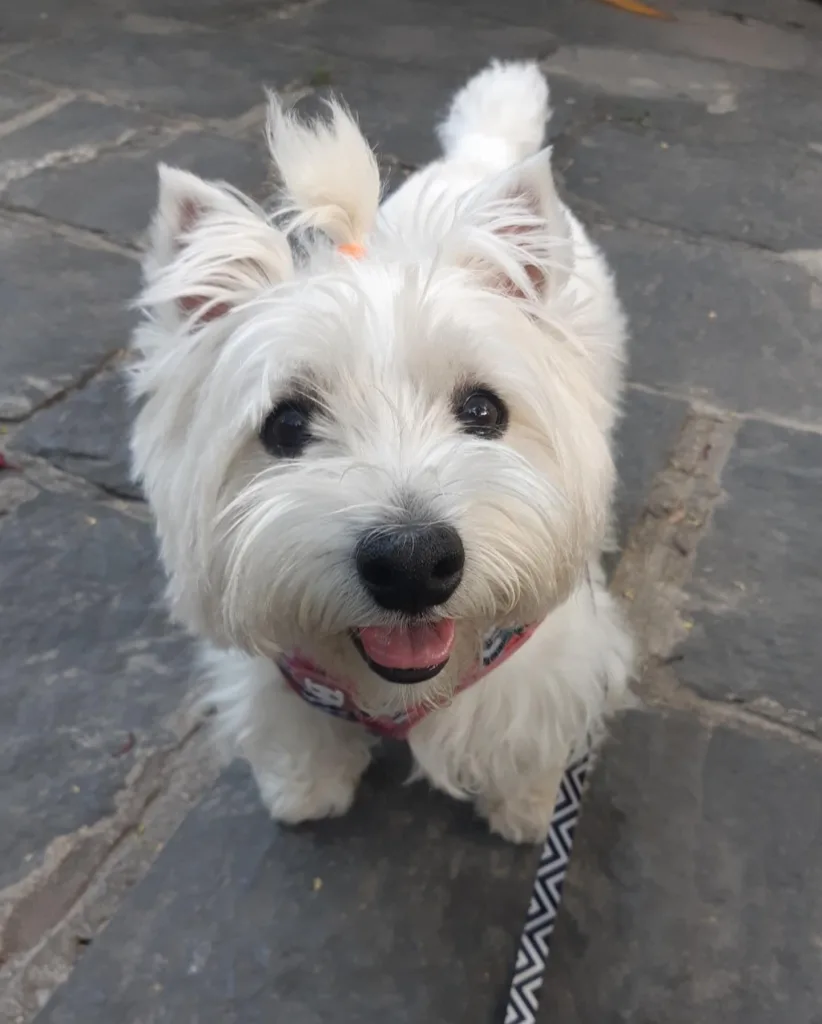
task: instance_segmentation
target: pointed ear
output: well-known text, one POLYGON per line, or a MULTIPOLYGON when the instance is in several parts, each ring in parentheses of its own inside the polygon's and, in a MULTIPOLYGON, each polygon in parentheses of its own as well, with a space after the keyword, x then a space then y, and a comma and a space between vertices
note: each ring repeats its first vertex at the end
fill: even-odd
POLYGON ((161 165, 159 169, 159 202, 149 233, 149 243, 144 263, 145 289, 141 298, 142 305, 168 318, 176 325, 184 322, 194 326, 223 317, 237 305, 252 298, 266 287, 286 279, 294 272, 290 250, 286 237, 268 222, 262 210, 228 186, 203 180, 185 171, 161 165))
POLYGON ((468 199, 464 216, 468 229, 466 236, 468 263, 481 274, 489 287, 516 298, 540 301, 562 288, 573 271, 572 227, 569 214, 557 193, 552 174, 550 149, 545 149, 475 191, 468 199))

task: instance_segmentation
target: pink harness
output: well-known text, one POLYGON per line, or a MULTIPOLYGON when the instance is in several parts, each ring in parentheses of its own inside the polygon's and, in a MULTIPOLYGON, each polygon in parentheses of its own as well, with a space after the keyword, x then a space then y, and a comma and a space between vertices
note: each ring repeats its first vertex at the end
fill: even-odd
MULTIPOLYGON (((299 651, 279 656, 277 664, 286 681, 296 694, 313 706, 342 719, 361 724, 379 735, 401 739, 406 737, 410 729, 437 707, 429 704, 420 704, 391 716, 372 716, 361 710, 356 704, 352 696, 355 687, 347 681, 332 677, 299 651)), ((538 624, 514 629, 495 629, 484 638, 482 655, 476 664, 459 683, 455 695, 465 690, 513 655, 535 632, 538 624)))

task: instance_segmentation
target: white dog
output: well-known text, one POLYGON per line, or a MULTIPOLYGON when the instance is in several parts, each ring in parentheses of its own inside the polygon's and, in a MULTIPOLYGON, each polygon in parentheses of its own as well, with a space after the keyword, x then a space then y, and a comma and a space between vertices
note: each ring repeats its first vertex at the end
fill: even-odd
POLYGON ((135 466, 155 515, 174 615, 207 644, 214 673, 213 699, 223 734, 253 768, 265 804, 276 819, 293 822, 346 812, 371 755, 375 733, 406 735, 420 773, 450 795, 472 799, 493 830, 514 841, 538 841, 546 834, 564 765, 593 742, 607 713, 623 704, 632 646, 604 584, 598 561, 609 523, 614 474, 611 436, 620 398, 625 322, 604 260, 555 192, 548 149, 540 152, 549 111, 547 85, 535 64, 493 64, 459 92, 440 131, 445 156, 413 177, 380 208, 376 159, 349 114, 332 103, 328 122, 302 124, 271 100, 270 143, 285 199, 273 217, 228 187, 162 167, 136 342, 135 393, 142 401, 133 436, 135 466))

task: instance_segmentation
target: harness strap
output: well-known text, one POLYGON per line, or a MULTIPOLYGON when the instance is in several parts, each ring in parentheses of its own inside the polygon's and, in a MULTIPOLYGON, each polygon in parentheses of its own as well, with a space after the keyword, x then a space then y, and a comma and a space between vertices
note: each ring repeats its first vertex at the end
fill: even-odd
POLYGON ((591 757, 585 756, 568 766, 563 777, 548 834, 540 859, 524 926, 520 939, 504 1017, 504 1024, 536 1024, 540 993, 544 980, 550 952, 550 943, 561 902, 562 891, 569 863, 591 757))
MULTIPOLYGON (((277 664, 286 682, 296 694, 316 708, 348 721, 359 723, 380 735, 402 739, 423 718, 436 709, 436 705, 419 704, 392 715, 374 716, 364 711, 356 704, 356 687, 347 680, 335 678, 298 650, 277 657, 277 664)), ((471 686, 511 656, 536 630, 538 624, 525 627, 494 629, 484 638, 481 654, 476 664, 458 684, 454 696, 471 686)))

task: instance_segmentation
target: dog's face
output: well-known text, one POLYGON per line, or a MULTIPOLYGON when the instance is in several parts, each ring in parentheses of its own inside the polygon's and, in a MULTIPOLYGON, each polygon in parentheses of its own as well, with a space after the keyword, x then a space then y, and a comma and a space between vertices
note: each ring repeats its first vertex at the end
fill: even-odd
POLYGON ((150 319, 138 331, 137 390, 145 399, 134 434, 135 461, 155 513, 174 606, 187 625, 218 643, 268 655, 297 646, 331 669, 361 676, 375 692, 399 691, 398 683, 432 693, 452 685, 477 652, 478 639, 493 624, 522 625, 538 620, 567 595, 602 540, 612 479, 608 425, 582 329, 587 314, 562 286, 563 258, 534 241, 557 233, 537 181, 520 190, 531 209, 483 192, 440 225, 431 218, 427 251, 376 225, 362 259, 339 253, 329 243, 310 242, 298 266, 282 233, 238 197, 179 172, 164 172, 148 270, 150 319))

